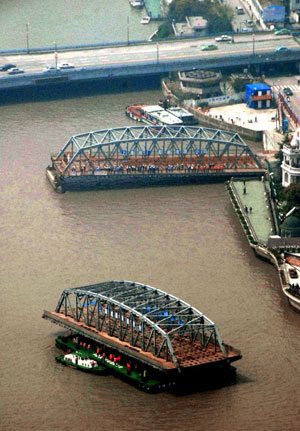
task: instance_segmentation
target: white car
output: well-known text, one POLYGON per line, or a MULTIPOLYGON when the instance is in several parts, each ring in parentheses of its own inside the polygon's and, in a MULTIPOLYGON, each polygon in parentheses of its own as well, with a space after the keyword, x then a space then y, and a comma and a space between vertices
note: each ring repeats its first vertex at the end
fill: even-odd
POLYGON ((20 74, 24 73, 24 70, 23 70, 19 68, 16 67, 12 68, 8 70, 8 74, 12 74, 10 75, 16 74, 20 74))
POLYGON ((60 70, 61 69, 70 69, 76 67, 71 63, 63 63, 58 66, 60 70))
POLYGON ((232 41, 232 37, 227 35, 223 35, 214 39, 216 40, 214 41, 219 42, 230 42, 232 41))
POLYGON ((48 66, 42 71, 47 72, 55 72, 60 69, 55 68, 57 67, 52 66, 48 66))

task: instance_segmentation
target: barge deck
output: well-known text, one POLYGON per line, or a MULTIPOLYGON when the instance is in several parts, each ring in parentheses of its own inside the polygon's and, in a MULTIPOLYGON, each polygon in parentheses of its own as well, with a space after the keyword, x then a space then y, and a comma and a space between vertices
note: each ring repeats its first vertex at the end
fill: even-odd
MULTIPOLYGON (((217 327, 208 317, 180 299, 150 286, 128 281, 111 281, 78 288, 64 290, 55 311, 44 311, 43 317, 55 323, 68 329, 82 339, 89 340, 91 351, 101 359, 99 352, 105 351, 122 357, 122 361, 130 361, 151 371, 150 374, 159 373, 160 379, 174 382, 181 376, 192 376, 204 371, 228 368, 231 363, 242 358, 240 351, 226 344, 222 340, 217 327)), ((56 344, 63 349, 74 349, 75 343, 66 337, 57 339, 56 344)))

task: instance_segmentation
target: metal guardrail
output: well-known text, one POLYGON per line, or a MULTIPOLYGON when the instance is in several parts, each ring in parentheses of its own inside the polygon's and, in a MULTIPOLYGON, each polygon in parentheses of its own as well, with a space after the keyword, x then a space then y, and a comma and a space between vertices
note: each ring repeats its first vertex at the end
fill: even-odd
MULTIPOLYGON (((96 43, 82 44, 67 45, 51 46, 33 47, 25 48, 20 48, 1 50, 0 48, 0 55, 8 55, 29 54, 46 53, 68 51, 92 49, 98 49, 110 47, 127 46, 147 44, 162 43, 174 43, 189 39, 193 40, 197 39, 198 40, 214 38, 224 33, 210 33, 200 36, 198 34, 192 35, 183 35, 179 37, 173 36, 166 38, 162 39, 158 38, 153 41, 146 39, 138 39, 117 41, 96 43)), ((253 29, 250 34, 267 34, 271 32, 263 30, 253 29)), ((226 32, 233 36, 237 35, 241 35, 241 33, 231 32, 226 32)), ((300 28, 299 31, 292 32, 292 36, 296 35, 300 33, 300 28)))

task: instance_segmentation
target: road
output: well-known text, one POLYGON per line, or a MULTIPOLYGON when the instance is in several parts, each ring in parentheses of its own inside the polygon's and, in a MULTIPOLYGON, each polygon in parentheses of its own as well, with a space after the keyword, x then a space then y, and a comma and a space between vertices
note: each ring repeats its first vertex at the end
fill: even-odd
MULTIPOLYGON (((291 49, 295 49, 299 50, 299 44, 291 35, 275 37, 273 33, 256 34, 255 36, 251 34, 238 34, 234 35, 234 43, 216 43, 214 37, 189 40, 181 40, 174 42, 151 43, 131 46, 114 46, 95 49, 76 51, 58 52, 57 59, 58 64, 65 62, 72 63, 78 68, 82 68, 95 67, 130 63, 135 64, 151 61, 155 61, 159 62, 184 59, 208 58, 227 55, 233 56, 243 54, 271 52, 280 46, 285 46, 291 49), (219 49, 212 51, 201 51, 201 47, 208 44, 216 44, 219 49)), ((55 52, 50 53, 14 55, 1 57, 1 61, 0 65, 7 63, 13 63, 27 72, 33 73, 38 72, 42 72, 45 67, 49 65, 56 66, 55 52)), ((2 73, 1 76, 6 75, 6 73, 2 73)))

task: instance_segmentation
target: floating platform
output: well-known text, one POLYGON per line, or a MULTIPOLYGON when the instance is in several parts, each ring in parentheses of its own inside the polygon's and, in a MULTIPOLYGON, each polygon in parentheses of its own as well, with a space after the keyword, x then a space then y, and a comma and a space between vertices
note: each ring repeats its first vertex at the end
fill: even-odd
POLYGON ((136 126, 122 128, 102 130, 73 136, 58 153, 51 155, 51 163, 46 170, 46 175, 51 184, 56 191, 62 193, 69 190, 102 189, 170 185, 192 184, 225 181, 234 176, 251 177, 261 176, 265 172, 256 156, 242 139, 236 133, 193 126, 136 126))
MULTIPOLYGON (((91 351, 100 353, 104 351, 121 357, 121 366, 130 361, 140 370, 147 370, 151 376, 155 376, 154 380, 165 381, 169 385, 187 377, 192 377, 211 370, 224 372, 229 369, 231 363, 242 358, 240 351, 224 343, 216 326, 208 317, 190 305, 180 299, 160 290, 147 285, 129 281, 110 281, 93 285, 71 289, 64 290, 54 312, 44 311, 43 317, 65 328, 90 343, 91 351)), ((63 336, 56 340, 56 345, 64 350, 68 349, 73 350, 78 346, 78 341, 71 340, 67 335, 64 340, 63 336)))

